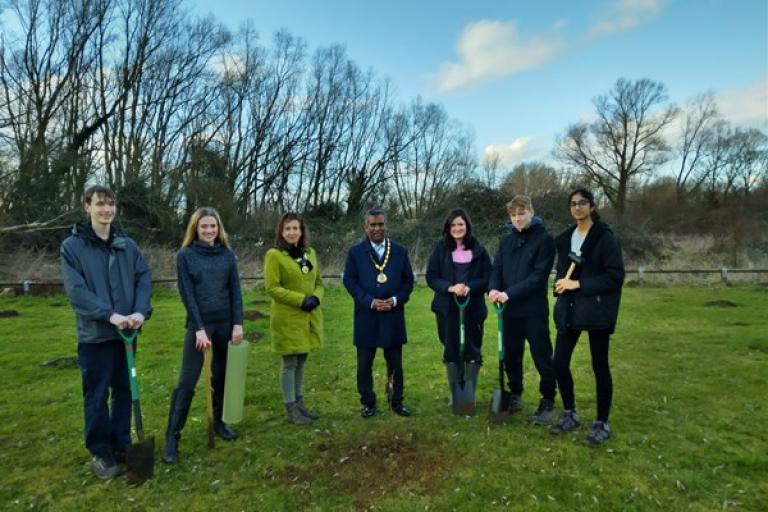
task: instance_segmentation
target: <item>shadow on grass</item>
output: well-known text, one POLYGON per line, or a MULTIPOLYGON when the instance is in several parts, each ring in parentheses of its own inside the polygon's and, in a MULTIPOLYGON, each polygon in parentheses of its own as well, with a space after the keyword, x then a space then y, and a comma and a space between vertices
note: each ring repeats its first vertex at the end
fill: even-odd
POLYGON ((366 509, 379 500, 397 496, 414 496, 427 497, 439 494, 450 466, 445 463, 446 454, 439 451, 445 446, 437 437, 412 432, 404 434, 380 434, 367 439, 349 439, 334 443, 324 442, 317 445, 320 457, 310 465, 301 467, 289 466, 279 474, 280 482, 295 491, 306 492, 311 486, 320 486, 334 493, 351 496, 355 509, 366 509))

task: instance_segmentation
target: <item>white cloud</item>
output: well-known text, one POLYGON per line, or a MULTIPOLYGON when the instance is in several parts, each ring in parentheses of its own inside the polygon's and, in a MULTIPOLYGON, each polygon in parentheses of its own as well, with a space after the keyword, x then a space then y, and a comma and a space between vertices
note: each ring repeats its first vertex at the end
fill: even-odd
POLYGON ((610 14, 607 18, 592 25, 588 30, 588 35, 593 38, 600 37, 615 33, 628 31, 633 29, 640 24, 655 16, 661 9, 663 0, 617 0, 610 8, 610 14))
POLYGON ((527 69, 535 67, 550 59, 560 48, 560 43, 555 39, 538 38, 526 39, 521 37, 514 21, 500 21, 484 20, 467 25, 461 35, 457 44, 458 62, 447 62, 442 65, 438 78, 438 86, 441 91, 454 90, 499 78, 527 69))
POLYGON ((534 136, 525 136, 516 139, 510 143, 506 144, 493 144, 487 145, 484 149, 484 159, 490 159, 498 155, 501 165, 509 167, 531 156, 532 150, 531 143, 534 139, 534 136))
POLYGON ((757 84, 743 88, 722 90, 715 93, 718 110, 725 119, 738 126, 756 127, 764 130, 768 130, 768 73, 757 84))
POLYGON ((237 77, 245 73, 246 61, 243 55, 235 52, 226 52, 215 58, 211 61, 209 65, 214 72, 221 77, 237 77))

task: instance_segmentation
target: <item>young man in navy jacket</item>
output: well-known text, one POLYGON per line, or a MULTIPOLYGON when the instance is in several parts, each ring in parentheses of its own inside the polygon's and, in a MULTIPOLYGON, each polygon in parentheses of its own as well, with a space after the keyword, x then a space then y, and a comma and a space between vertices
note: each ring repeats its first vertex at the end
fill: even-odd
POLYGON ((512 397, 509 412, 516 412, 522 409, 523 375, 523 359, 526 338, 529 342, 532 357, 540 378, 540 399, 538 409, 529 419, 537 424, 547 424, 554 419, 554 402, 556 391, 556 381, 552 361, 553 350, 549 330, 548 279, 555 259, 555 246, 553 238, 545 228, 540 218, 534 216, 534 210, 530 197, 517 195, 506 205, 513 229, 501 239, 491 273, 489 299, 493 302, 505 305, 503 331, 505 355, 504 363, 512 397))

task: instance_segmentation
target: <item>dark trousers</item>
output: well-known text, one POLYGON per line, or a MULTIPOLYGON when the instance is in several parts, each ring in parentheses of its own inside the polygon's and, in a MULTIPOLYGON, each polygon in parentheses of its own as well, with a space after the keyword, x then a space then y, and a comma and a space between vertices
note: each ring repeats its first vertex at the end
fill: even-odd
MULTIPOLYGON (((372 370, 377 348, 375 347, 356 347, 357 351, 357 385, 360 396, 360 400, 363 405, 375 406, 376 402, 376 394, 373 388, 373 375, 372 370)), ((402 357, 402 345, 398 345, 382 349, 385 357, 387 369, 387 378, 392 379, 393 385, 393 389, 392 400, 393 404, 401 403, 403 399, 404 380, 403 376, 402 357)))
POLYGON ((122 340, 112 340, 98 343, 78 343, 78 362, 81 370, 84 406, 84 428, 85 446, 93 456, 108 457, 115 451, 123 452, 131 442, 130 429, 132 404, 125 346, 122 340), (111 408, 107 405, 111 394, 111 408))
MULTIPOLYGON (((591 360, 596 383, 597 409, 597 421, 608 421, 612 398, 612 379, 608 358, 610 334, 606 331, 588 331, 591 360)), ((565 409, 575 409, 574 387, 572 375, 570 369, 570 363, 573 352, 582 331, 567 331, 557 333, 554 363, 558 384, 565 409)))
MULTIPOLYGON (((459 363, 460 341, 460 321, 458 308, 452 303, 452 308, 448 315, 436 314, 437 330, 439 339, 444 348, 443 355, 443 362, 459 363)), ((479 319, 472 311, 465 310, 465 344, 463 356, 464 361, 482 362, 482 357, 481 349, 482 345, 484 318, 479 319)))
POLYGON ((532 359, 540 377, 539 391, 542 397, 548 400, 554 400, 556 391, 556 379, 552 361, 552 345, 549 330, 548 315, 514 318, 504 317, 503 331, 505 356, 504 360, 506 372, 509 382, 510 391, 514 394, 520 395, 523 391, 523 360, 526 338, 529 342, 532 359))
MULTIPOLYGON (((205 330, 212 344, 211 381, 213 392, 213 405, 214 417, 215 421, 221 421, 223 410, 223 403, 228 343, 231 338, 232 325, 228 322, 205 325, 205 330)), ((184 342, 181 368, 177 388, 188 393, 193 393, 201 372, 204 360, 204 354, 195 348, 196 335, 194 329, 187 329, 184 342)))

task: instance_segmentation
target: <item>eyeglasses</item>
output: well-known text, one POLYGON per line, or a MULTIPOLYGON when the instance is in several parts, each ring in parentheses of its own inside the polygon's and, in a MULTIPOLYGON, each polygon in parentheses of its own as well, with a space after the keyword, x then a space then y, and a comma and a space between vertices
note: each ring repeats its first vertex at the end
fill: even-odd
POLYGON ((587 200, 584 199, 577 201, 572 201, 570 202, 570 206, 571 208, 578 207, 584 207, 590 204, 591 203, 587 200))

